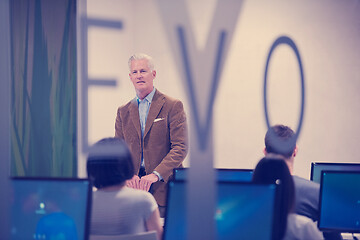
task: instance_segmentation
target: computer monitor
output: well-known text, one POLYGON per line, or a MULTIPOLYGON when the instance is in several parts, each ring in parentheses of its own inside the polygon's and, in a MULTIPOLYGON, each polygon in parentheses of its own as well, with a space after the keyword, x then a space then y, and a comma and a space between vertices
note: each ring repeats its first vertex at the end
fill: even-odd
POLYGON ((313 162, 311 165, 311 173, 310 180, 314 181, 315 182, 320 183, 321 177, 321 171, 325 170, 348 171, 360 171, 360 163, 337 163, 319 162, 313 162))
MULTIPOLYGON (((249 182, 252 180, 253 170, 254 169, 223 169, 217 168, 216 171, 217 176, 217 180, 222 181, 229 181, 231 182, 236 181, 234 182, 241 181, 249 182)), ((175 180, 186 180, 187 176, 188 168, 175 168, 173 171, 173 176, 175 180)))
POLYGON ((11 239, 75 239, 79 240, 88 239, 91 207, 91 199, 92 189, 88 179, 58 178, 28 178, 16 177, 11 179, 12 190, 11 203, 11 239))
POLYGON ((322 171, 321 177, 319 209, 320 214, 318 224, 319 229, 323 231, 332 230, 341 232, 360 233, 360 172, 342 171, 322 171))
MULTIPOLYGON (((275 221, 273 221, 277 212, 275 201, 278 192, 276 185, 268 184, 256 184, 249 182, 226 182, 218 181, 217 186, 217 195, 216 208, 214 210, 217 238, 219 240, 258 239, 272 239, 272 237, 275 221)), ((164 240, 187 240, 187 227, 186 214, 187 210, 186 195, 186 182, 174 180, 168 183, 168 190, 167 207, 164 228, 164 240)))

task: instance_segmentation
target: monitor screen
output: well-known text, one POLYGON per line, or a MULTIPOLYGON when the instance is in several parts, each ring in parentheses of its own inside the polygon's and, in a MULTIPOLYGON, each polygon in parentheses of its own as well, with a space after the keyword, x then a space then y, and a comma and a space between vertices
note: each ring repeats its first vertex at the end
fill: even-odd
MULTIPOLYGON (((272 239, 273 220, 275 212, 276 185, 261 185, 248 182, 223 182, 219 181, 217 187, 217 195, 218 197, 216 207, 214 211, 217 230, 217 240, 256 239, 272 239)), ((183 181, 175 181, 169 181, 168 188, 168 200, 164 229, 164 240, 185 240, 187 235, 186 227, 186 183, 183 181)))
POLYGON ((12 187, 11 208, 11 239, 77 239, 79 240, 88 239, 89 225, 91 206, 91 189, 89 181, 85 179, 55 178, 11 178, 12 187))
POLYGON ((352 232, 350 233, 360 232, 360 172, 329 171, 322 171, 320 191, 320 201, 319 206, 320 215, 318 225, 320 230, 336 230, 342 232, 352 232))
POLYGON ((355 163, 335 163, 313 162, 311 165, 311 173, 310 180, 314 181, 315 182, 320 183, 321 177, 321 171, 324 170, 344 171, 360 171, 360 162, 359 164, 355 163))
MULTIPOLYGON (((236 181, 234 182, 241 181, 249 182, 252 180, 253 170, 254 169, 215 169, 216 171, 217 176, 217 180, 222 181, 229 181, 231 182, 236 181)), ((186 180, 186 176, 188 171, 188 168, 175 168, 173 171, 173 176, 175 180, 186 180)))

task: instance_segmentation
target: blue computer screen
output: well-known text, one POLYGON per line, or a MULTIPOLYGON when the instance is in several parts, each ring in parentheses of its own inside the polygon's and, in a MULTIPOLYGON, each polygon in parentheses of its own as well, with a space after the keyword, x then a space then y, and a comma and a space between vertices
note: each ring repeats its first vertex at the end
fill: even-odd
POLYGON ((360 232, 360 172, 349 172, 327 171, 323 171, 321 179, 320 196, 320 216, 318 225, 321 230, 335 230, 343 232, 360 232))
POLYGON ((78 240, 88 239, 89 221, 91 206, 91 188, 88 179, 52 178, 12 178, 11 227, 11 239, 80 239, 78 240))
POLYGON ((311 165, 311 174, 310 179, 315 182, 320 183, 321 177, 321 171, 325 170, 348 171, 360 171, 360 164, 354 163, 335 163, 313 162, 311 165))
MULTIPOLYGON (((276 190, 276 185, 263 185, 241 182, 218 182, 217 189, 217 200, 216 209, 214 209, 214 216, 217 228, 217 240, 259 239, 272 239, 272 234, 275 202, 276 190)), ((164 230, 164 240, 185 240, 187 235, 186 218, 186 183, 183 181, 170 181, 168 191, 168 202, 164 230)))
MULTIPOLYGON (((213 169, 216 170, 217 180, 222 181, 242 181, 249 182, 252 180, 253 170, 251 169, 213 169)), ((177 180, 186 180, 187 176, 188 168, 175 168, 173 172, 174 179, 177 180)))

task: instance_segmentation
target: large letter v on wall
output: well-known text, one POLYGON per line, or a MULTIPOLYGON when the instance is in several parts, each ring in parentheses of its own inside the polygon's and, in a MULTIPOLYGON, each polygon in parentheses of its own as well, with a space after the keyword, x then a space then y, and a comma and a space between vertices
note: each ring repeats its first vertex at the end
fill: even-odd
MULTIPOLYGON (((212 240, 216 239, 214 216, 215 198, 216 191, 215 184, 215 175, 213 169, 213 143, 212 130, 213 108, 223 66, 227 56, 228 50, 237 21, 242 3, 242 0, 226 0, 216 1, 215 11, 209 27, 209 33, 204 48, 200 49, 196 46, 195 36, 200 36, 194 32, 188 14, 186 3, 190 6, 192 2, 184 0, 157 0, 162 19, 175 61, 179 67, 180 75, 184 81, 190 103, 192 128, 190 135, 191 139, 190 154, 190 167, 188 175, 186 200, 187 204, 186 231, 187 239, 203 239, 212 240)), ((203 0, 195 11, 199 14, 206 9, 213 0, 203 0)), ((165 238, 176 239, 172 236, 167 236, 168 232, 165 232, 165 238)))
MULTIPOLYGON (((188 12, 185 0, 158 0, 158 4, 162 18, 175 60, 180 72, 181 76, 185 81, 185 85, 190 103, 192 119, 193 120, 196 134, 196 140, 199 151, 207 151, 211 141, 213 108, 221 74, 228 50, 237 21, 242 3, 242 1, 232 0, 227 0, 217 1, 213 17, 211 22, 208 27, 210 28, 204 49, 199 49, 196 45, 196 33, 194 33, 188 12)), ((208 7, 207 1, 204 1, 204 8, 208 7)))

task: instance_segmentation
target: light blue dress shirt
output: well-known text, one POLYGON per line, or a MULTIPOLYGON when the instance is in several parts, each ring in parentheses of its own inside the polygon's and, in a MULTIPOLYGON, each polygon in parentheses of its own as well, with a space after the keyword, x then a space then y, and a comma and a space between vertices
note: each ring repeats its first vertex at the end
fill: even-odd
MULTIPOLYGON (((154 87, 152 91, 142 100, 137 96, 136 98, 137 98, 139 113, 141 129, 142 137, 143 139, 144 135, 144 134, 146 123, 147 118, 152 100, 156 90, 155 87, 154 87)), ((141 162, 141 166, 145 168, 145 164, 143 155, 143 151, 142 150, 141 162)), ((162 180, 162 178, 159 173, 158 174, 155 170, 153 173, 159 177, 159 180, 162 180)))

